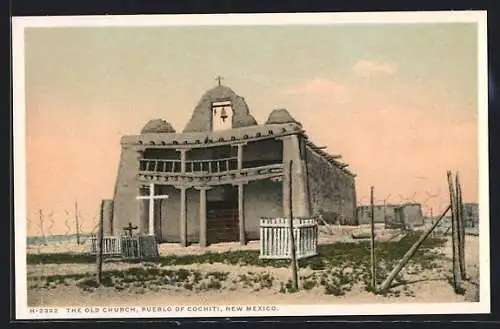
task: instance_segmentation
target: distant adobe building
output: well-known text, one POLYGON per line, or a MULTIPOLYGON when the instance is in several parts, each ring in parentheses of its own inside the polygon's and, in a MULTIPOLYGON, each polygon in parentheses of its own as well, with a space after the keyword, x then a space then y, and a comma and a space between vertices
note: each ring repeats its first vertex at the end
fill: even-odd
POLYGON ((189 121, 182 133, 177 133, 170 123, 160 119, 150 120, 138 135, 124 136, 121 141, 121 154, 111 213, 105 224, 106 234, 121 234, 126 225, 138 226, 138 233, 155 235, 160 242, 180 242, 183 246, 195 241, 204 246, 210 243, 225 241, 240 241, 244 243, 250 239, 259 239, 259 223, 261 217, 289 216, 289 193, 288 164, 292 159, 292 203, 294 216, 310 216, 314 214, 342 217, 348 223, 356 223, 356 206, 355 175, 347 169, 347 165, 338 161, 339 156, 329 155, 310 141, 299 123, 284 109, 272 111, 265 123, 259 125, 251 114, 245 100, 228 87, 220 85, 220 80, 219 85, 203 94, 189 121))
POLYGON ((479 207, 478 203, 465 203, 463 204, 464 210, 464 215, 465 227, 474 228, 479 226, 479 207))
POLYGON ((385 227, 388 228, 403 228, 410 229, 414 227, 418 227, 424 225, 424 219, 421 205, 417 203, 406 203, 395 209, 395 214, 394 221, 387 221, 385 227))
MULTIPOLYGON (((402 204, 374 205, 374 223, 385 223, 385 228, 409 228, 424 225, 424 220, 421 205, 417 203, 406 203, 402 204)), ((357 208, 357 216, 360 224, 369 224, 371 220, 371 205, 362 205, 357 208)))
MULTIPOLYGON (((386 205, 380 204, 375 204, 374 207, 374 223, 384 223, 387 221, 393 221, 395 217, 395 209, 401 205, 387 204, 386 205)), ((371 224, 371 205, 362 205, 357 208, 357 216, 359 224, 371 224)))

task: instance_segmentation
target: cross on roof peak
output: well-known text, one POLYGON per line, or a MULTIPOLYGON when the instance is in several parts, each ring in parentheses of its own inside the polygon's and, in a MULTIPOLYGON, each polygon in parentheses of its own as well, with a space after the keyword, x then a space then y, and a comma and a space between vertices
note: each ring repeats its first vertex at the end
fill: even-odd
POLYGON ((221 80, 222 80, 225 78, 219 75, 214 79, 218 81, 218 85, 221 86, 221 80))

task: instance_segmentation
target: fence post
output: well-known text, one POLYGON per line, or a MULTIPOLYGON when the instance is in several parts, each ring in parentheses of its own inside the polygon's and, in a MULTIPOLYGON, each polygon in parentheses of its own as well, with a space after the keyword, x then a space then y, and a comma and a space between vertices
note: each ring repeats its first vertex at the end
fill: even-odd
POLYGON ((79 245, 81 244, 80 237, 79 224, 78 209, 78 205, 76 199, 75 201, 75 214, 74 212, 75 220, 75 230, 77 242, 78 246, 79 245))
POLYGON ((371 228, 370 250, 371 256, 371 281, 372 287, 375 291, 376 287, 376 277, 375 256, 375 240, 374 207, 374 188, 372 185, 371 190, 371 197, 370 201, 371 207, 371 214, 370 218, 371 228))
POLYGON ((457 171, 456 176, 456 184, 457 206, 457 220, 459 232, 459 264, 461 275, 462 281, 467 279, 466 271, 465 258, 465 226, 463 206, 462 191, 459 177, 459 173, 457 171))
POLYGON ((100 283, 102 280, 102 274, 103 252, 103 236, 104 238, 103 229, 103 217, 104 205, 104 201, 101 201, 100 210, 99 221, 98 238, 96 242, 97 242, 97 255, 96 259, 97 263, 97 281, 100 283))
POLYGON ((263 257, 264 255, 264 243, 265 239, 264 234, 264 229, 263 224, 265 224, 264 220, 262 217, 260 220, 260 242, 259 240, 260 246, 260 257, 263 257))
POLYGON ((296 255, 295 241, 294 234, 293 221, 293 217, 292 186, 292 170, 293 162, 294 161, 290 160, 289 165, 289 170, 288 176, 289 184, 289 222, 290 244, 291 255, 292 277, 292 282, 294 290, 297 291, 298 289, 298 279, 296 255))
POLYGON ((403 257, 400 262, 391 272, 388 277, 381 285, 378 291, 381 292, 386 292, 389 288, 391 284, 394 279, 399 273, 425 240, 432 232, 438 225, 441 220, 446 214, 450 210, 451 206, 448 206, 442 214, 427 231, 425 231, 417 241, 407 252, 403 257))
POLYGON ((460 242, 459 236, 458 217, 456 191, 453 185, 453 180, 451 171, 448 171, 447 174, 449 189, 451 210, 452 222, 452 237, 453 259, 453 280, 455 292, 458 292, 461 288, 460 258, 459 254, 460 242))
POLYGON ((43 245, 47 245, 47 243, 44 231, 44 217, 42 209, 39 209, 39 223, 42 240, 43 245))

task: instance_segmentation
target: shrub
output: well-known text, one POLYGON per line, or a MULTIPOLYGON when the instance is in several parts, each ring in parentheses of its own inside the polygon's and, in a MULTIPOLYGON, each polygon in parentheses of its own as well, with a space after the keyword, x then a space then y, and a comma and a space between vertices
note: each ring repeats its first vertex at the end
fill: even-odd
POLYGON ((88 278, 90 279, 85 279, 78 282, 77 286, 83 289, 94 288, 96 288, 100 286, 99 282, 94 278, 88 278))

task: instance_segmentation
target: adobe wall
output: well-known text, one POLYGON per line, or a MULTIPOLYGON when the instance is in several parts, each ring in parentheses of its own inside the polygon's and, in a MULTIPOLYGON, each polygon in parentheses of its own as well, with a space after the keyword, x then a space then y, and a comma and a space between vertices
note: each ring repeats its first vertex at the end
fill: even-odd
POLYGON ((283 217, 282 194, 282 183, 269 180, 261 180, 259 181, 251 182, 245 185, 244 199, 245 229, 247 233, 247 239, 259 239, 260 235, 260 221, 261 217, 283 217))
POLYGON ((466 227, 478 227, 479 223, 479 207, 477 203, 464 203, 464 217, 466 225, 466 227))
POLYGON ((386 228, 394 228, 392 229, 401 228, 409 228, 417 226, 420 226, 424 224, 424 220, 422 212, 421 204, 404 204, 394 209, 395 217, 393 221, 386 223, 386 228))
MULTIPOLYGON (((393 222, 395 219, 395 208, 398 206, 390 205, 386 205, 384 210, 384 205, 374 205, 374 223, 385 223, 387 218, 387 222, 393 222)), ((357 217, 359 224, 369 224, 371 221, 371 206, 367 205, 363 206, 359 206, 357 209, 357 217)))
POLYGON ((346 173, 341 169, 329 162, 313 150, 308 145, 305 148, 307 163, 308 182, 312 215, 322 214, 324 220, 328 222, 333 222, 342 212, 347 224, 357 225, 356 212, 356 198, 355 181, 354 177, 346 173))
MULTIPOLYGON (((180 243, 180 209, 181 191, 171 186, 164 186, 162 191, 165 191, 169 196, 168 200, 162 202, 161 217, 161 242, 180 243)), ((192 188, 186 191, 187 225, 187 230, 188 242, 191 243, 198 242, 199 236, 199 191, 192 188)))
POLYGON ((406 225, 413 226, 419 226, 424 224, 423 218, 422 209, 420 204, 415 204, 411 205, 406 205, 403 207, 403 211, 404 221, 406 225))
POLYGON ((136 177, 139 160, 139 153, 134 149, 127 146, 122 146, 116 182, 115 187, 113 207, 113 219, 111 227, 113 228, 112 233, 116 235, 123 232, 122 227, 127 226, 130 221, 134 227, 135 226, 140 227, 139 208, 141 207, 140 203, 136 199, 138 192, 138 187, 136 181, 136 177))
POLYGON ((113 227, 113 200, 108 199, 104 199, 103 201, 102 199, 103 207, 103 231, 104 235, 112 235, 113 227))
POLYGON ((289 190, 290 192, 289 180, 291 175, 292 193, 292 197, 291 197, 293 216, 302 217, 309 217, 311 213, 308 178, 308 173, 305 155, 301 148, 303 145, 303 139, 297 135, 290 135, 281 138, 283 143, 283 155, 284 175, 282 187, 283 205, 283 212, 284 216, 289 217, 290 208, 289 201, 289 190), (292 167, 288 166, 292 160, 292 167))

